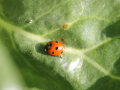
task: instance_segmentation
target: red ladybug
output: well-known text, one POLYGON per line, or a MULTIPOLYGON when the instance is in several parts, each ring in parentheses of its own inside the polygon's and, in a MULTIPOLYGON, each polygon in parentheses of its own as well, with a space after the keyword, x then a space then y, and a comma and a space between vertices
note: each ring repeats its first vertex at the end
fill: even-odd
POLYGON ((55 56, 59 56, 63 54, 64 54, 65 47, 64 46, 61 42, 57 41, 50 41, 50 43, 49 41, 45 47, 45 51, 46 51, 51 55, 55 56))

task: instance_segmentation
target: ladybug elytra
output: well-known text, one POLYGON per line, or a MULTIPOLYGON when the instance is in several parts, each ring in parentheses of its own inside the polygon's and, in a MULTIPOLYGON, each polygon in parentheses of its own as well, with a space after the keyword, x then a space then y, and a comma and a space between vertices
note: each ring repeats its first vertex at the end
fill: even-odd
POLYGON ((47 53, 53 56, 59 56, 63 54, 64 54, 65 47, 64 46, 61 42, 57 41, 50 41, 50 43, 49 41, 45 47, 45 51, 49 52, 47 53))

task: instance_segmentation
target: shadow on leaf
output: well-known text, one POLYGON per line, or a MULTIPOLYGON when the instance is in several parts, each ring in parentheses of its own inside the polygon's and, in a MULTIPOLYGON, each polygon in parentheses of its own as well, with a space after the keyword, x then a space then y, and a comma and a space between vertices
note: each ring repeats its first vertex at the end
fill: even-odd
POLYGON ((35 46, 36 51, 39 53, 43 54, 48 55, 47 51, 46 53, 44 49, 45 49, 45 45, 41 43, 37 43, 35 46))
POLYGON ((111 72, 115 75, 120 76, 120 57, 115 63, 112 71, 111 72))
MULTIPOLYGON (((14 24, 18 24, 16 25, 21 24, 22 24, 21 19, 19 22, 20 17, 23 15, 24 15, 25 11, 24 7, 25 9, 23 2, 23 0, 2 0, 1 4, 2 2, 1 6, 2 4, 3 9, 2 7, 3 11, 3 12, 6 18, 10 21, 14 22, 14 24)), ((23 19, 22 18, 22 20, 23 20, 23 19)))
POLYGON ((106 28, 105 29, 104 31, 103 29, 103 34, 104 34, 108 37, 112 37, 119 36, 120 34, 120 20, 118 21, 115 23, 114 23, 108 27, 106 28))
POLYGON ((88 89, 89 90, 119 90, 120 85, 120 81, 118 80, 112 79, 111 77, 107 76, 106 76, 102 78, 96 81, 96 82, 93 86, 88 89))
MULTIPOLYGON (((88 89, 89 90, 119 90, 120 88, 120 80, 114 79, 108 76, 106 76, 102 78, 96 81, 96 82, 93 86, 88 89)), ((119 77, 120 75, 120 57, 115 63, 113 67, 113 70, 111 72, 112 74, 119 77)))

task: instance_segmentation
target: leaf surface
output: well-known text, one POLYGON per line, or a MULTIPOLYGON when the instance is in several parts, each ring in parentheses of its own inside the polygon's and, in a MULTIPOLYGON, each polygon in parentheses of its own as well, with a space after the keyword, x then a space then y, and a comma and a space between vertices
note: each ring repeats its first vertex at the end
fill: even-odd
POLYGON ((6 85, 16 87, 16 90, 22 89, 35 90, 96 90, 120 90, 120 70, 119 72, 120 66, 120 34, 120 1, 118 0, 72 0, 26 0, 0 0, 0 58, 1 64, 0 69, 6 72, 0 72, 0 88, 4 90, 3 86, 6 85), (65 53, 62 57, 63 58, 51 56, 45 53, 43 48, 46 43, 52 40, 54 40, 63 42, 66 48, 65 53), (8 76, 6 75, 11 74, 8 76), (64 26, 67 25, 67 27, 64 26))

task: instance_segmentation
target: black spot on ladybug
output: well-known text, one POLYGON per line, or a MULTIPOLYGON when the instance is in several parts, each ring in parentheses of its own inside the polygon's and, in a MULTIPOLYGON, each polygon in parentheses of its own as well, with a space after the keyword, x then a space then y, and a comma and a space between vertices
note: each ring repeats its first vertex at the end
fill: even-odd
POLYGON ((56 50, 58 50, 58 47, 56 47, 56 50))
POLYGON ((63 52, 62 50, 61 55, 63 52))
POLYGON ((58 41, 55 42, 58 43, 58 41))
POLYGON ((51 53, 54 54, 54 52, 51 53))

